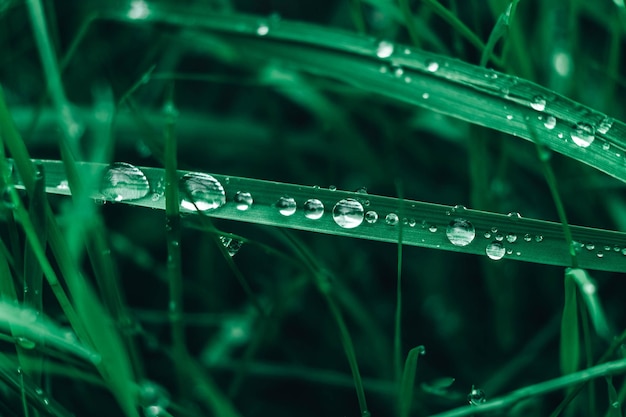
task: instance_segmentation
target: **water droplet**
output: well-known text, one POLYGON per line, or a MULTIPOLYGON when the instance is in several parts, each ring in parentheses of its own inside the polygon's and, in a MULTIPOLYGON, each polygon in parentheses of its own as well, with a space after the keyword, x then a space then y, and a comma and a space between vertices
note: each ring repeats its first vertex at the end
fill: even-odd
POLYGON ((585 248, 590 251, 591 251, 595 249, 595 245, 592 243, 587 243, 585 246, 585 248))
POLYGON ((132 20, 141 20, 145 19, 149 16, 151 12, 149 7, 147 3, 143 0, 133 0, 130 4, 130 8, 126 14, 127 17, 132 20))
POLYGON ((428 99, 429 97, 429 93, 426 93, 426 92, 422 94, 422 98, 424 99, 428 99))
POLYGON ((398 78, 402 77, 404 74, 404 70, 399 66, 394 66, 393 69, 393 75, 398 78))
POLYGON ((626 256, 626 248, 623 248, 621 251, 622 255, 626 256))
POLYGON ((377 212, 371 210, 365 213, 365 221, 370 224, 374 224, 378 220, 378 216, 377 212))
POLYGON ((226 249, 229 255, 232 257, 237 254, 238 251, 240 250, 244 243, 242 241, 228 237, 224 236, 220 236, 219 238, 221 242, 226 249))
POLYGON ((346 199, 343 199, 336 203, 333 209, 333 218, 336 224, 343 228, 349 229, 358 227, 362 223, 364 216, 364 210, 362 204, 356 200, 350 198, 346 199))
POLYGON ((100 191, 106 200, 119 201, 127 201, 140 199, 146 196, 150 191, 150 185, 144 173, 136 167, 130 164, 121 162, 117 162, 110 165, 105 171, 100 184, 100 191))
POLYGON ((540 96, 535 96, 530 104, 533 109, 539 111, 544 111, 546 106, 546 101, 544 97, 540 96))
POLYGON ((319 219, 323 216, 324 212, 324 205, 320 200, 316 199, 308 199, 304 204, 303 208, 305 217, 309 219, 315 220, 319 219))
POLYGON ((429 231, 433 233, 437 232, 438 229, 436 225, 430 225, 429 227, 429 231))
POLYGON ((283 196, 279 198, 276 204, 280 214, 284 216, 289 216, 293 215, 296 211, 296 201, 291 197, 287 196, 283 196))
POLYGON ((530 235, 531 234, 526 234, 524 235, 524 239, 526 242, 530 242, 532 239, 530 235))
POLYGON ((602 149, 606 151, 608 151, 610 148, 610 143, 608 142, 604 142, 602 146, 602 149))
POLYGON ((36 343, 33 341, 27 338, 23 337, 16 337, 15 340, 18 345, 22 348, 28 350, 34 349, 36 347, 36 343))
POLYGON ((595 129, 590 124, 583 122, 579 122, 574 127, 571 133, 571 137, 573 141, 576 145, 580 147, 585 148, 591 145, 595 138, 595 129))
POLYGON ((389 213, 385 218, 385 222, 386 224, 391 226, 395 226, 398 224, 399 220, 397 214, 393 213, 389 213))
POLYGON ((508 233, 506 236, 506 238, 507 242, 512 243, 514 243, 517 239, 517 235, 512 233, 508 233))
POLYGON ((491 237, 491 233, 487 231, 487 232, 484 233, 484 237, 487 239, 490 239, 491 237))
POLYGON ((468 221, 464 219, 458 218, 451 221, 446 229, 446 235, 448 239, 453 245, 458 246, 467 246, 474 240, 475 236, 475 230, 472 224, 468 221))
POLYGON ((509 114, 507 116, 506 114, 506 118, 507 120, 511 120, 513 119, 513 115, 509 114))
POLYGON ((550 116, 547 116, 545 122, 544 120, 544 125, 546 129, 551 130, 556 126, 557 121, 555 117, 551 115, 549 115, 550 116))
POLYGON ((609 131, 613 124, 613 119, 612 119, 608 117, 604 117, 599 123, 597 127, 597 132, 601 134, 605 134, 609 131))
POLYGON ((585 282, 582 289, 585 294, 591 295, 595 294, 596 290, 596 286, 591 282, 585 282))
POLYGON ((198 210, 203 212, 216 209, 224 205, 226 201, 224 189, 219 181, 212 176, 204 173, 192 172, 184 175, 180 180, 181 198, 181 207, 186 210, 190 211, 194 211, 198 210))
POLYGON ((250 193, 248 192, 238 191, 235 195, 233 200, 236 204, 236 208, 241 211, 245 211, 249 209, 253 203, 253 199, 250 193))
POLYGON ((476 388, 473 385, 472 388, 470 392, 467 397, 467 399, 470 405, 478 405, 486 402, 486 397, 484 392, 482 389, 476 388))
POLYGON ((542 235, 536 235, 535 237, 535 241, 539 243, 540 242, 542 242, 544 238, 543 237, 542 235))
POLYGON ((510 212, 506 215, 512 220, 518 220, 522 218, 521 214, 517 212, 510 212))
POLYGON ((410 218, 408 222, 408 225, 411 227, 415 227, 416 223, 416 220, 414 218, 410 218))
POLYGON ((270 27, 265 23, 263 22, 258 24, 256 31, 257 35, 262 36, 268 35, 270 27))
POLYGON ((167 390, 156 382, 149 380, 144 380, 139 384, 138 400, 138 404, 142 409, 146 417, 154 417, 158 416, 165 411, 165 410, 170 403, 170 396, 167 390))
POLYGON ((467 210, 465 206, 461 205, 455 205, 452 209, 451 211, 452 213, 461 214, 465 212, 467 210))
POLYGON ((407 83, 407 84, 412 82, 411 78, 408 76, 407 76, 404 78, 404 82, 407 83))
POLYGON ((559 139, 563 139, 564 137, 563 133, 561 132, 560 131, 557 135, 557 136, 559 139))
POLYGON ((604 253, 602 251, 598 251, 596 255, 597 255, 598 258, 602 258, 604 257, 604 253))
POLYGON ((376 51, 376 56, 379 58, 386 58, 390 57, 393 53, 394 51, 394 47, 393 43, 386 41, 381 41, 378 45, 376 51))
POLYGON ((355 191, 358 194, 367 194, 367 188, 363 186, 364 187, 361 187, 355 191))
POLYGON ((436 72, 439 68, 439 63, 433 60, 427 60, 425 63, 426 69, 430 72, 436 72))
POLYGON ((499 233, 495 235, 495 240, 500 242, 504 240, 504 236, 501 234, 499 233))
POLYGON ((495 241, 486 246, 486 253, 489 258, 493 260, 499 260, 503 258, 505 254, 505 249, 503 245, 499 242, 495 241))
POLYGON ((328 187, 329 191, 336 191, 337 189, 338 188, 334 185, 331 185, 328 187))

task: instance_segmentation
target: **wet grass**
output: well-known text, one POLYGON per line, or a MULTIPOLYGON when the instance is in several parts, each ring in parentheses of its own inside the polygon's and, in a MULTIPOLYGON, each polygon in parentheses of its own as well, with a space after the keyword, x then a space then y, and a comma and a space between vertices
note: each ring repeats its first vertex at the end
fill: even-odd
POLYGON ((224 1, 179 5, 169 2, 59 3, 33 1, 0 3, 0 44, 7 52, 0 60, 1 217, 0 284, 2 415, 112 415, 178 416, 333 415, 462 416, 496 411, 510 415, 620 416, 626 392, 624 381, 622 274, 626 267, 623 181, 626 177, 626 118, 620 102, 625 83, 620 74, 626 11, 619 3, 485 1, 375 1, 269 2, 224 1), (141 166, 141 174, 103 191, 102 172, 112 160, 141 166), (208 172, 226 190, 222 201, 191 186, 208 172))

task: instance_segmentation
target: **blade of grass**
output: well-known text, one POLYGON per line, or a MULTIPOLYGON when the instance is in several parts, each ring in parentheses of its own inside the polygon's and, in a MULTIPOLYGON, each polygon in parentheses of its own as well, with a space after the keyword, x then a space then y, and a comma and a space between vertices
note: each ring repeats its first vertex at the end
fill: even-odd
POLYGON ((398 201, 399 205, 398 210, 399 221, 398 226, 397 257, 396 286, 396 304, 394 324, 394 356, 393 361, 394 365, 395 379, 396 383, 400 386, 401 382, 402 372, 401 358, 402 354, 402 287, 403 235, 404 223, 403 190, 401 182, 397 180, 396 189, 399 198, 398 201))
POLYGON ((579 369, 580 361, 580 348, 579 325, 576 286, 575 280, 572 274, 566 272, 565 277, 565 299, 561 324, 560 353, 560 365, 561 373, 565 375, 570 374, 579 369))
POLYGON ((425 350, 424 346, 417 346, 409 351, 406 360, 403 371, 399 394, 399 417, 407 417, 410 415, 411 407, 414 395, 414 389, 417 365, 418 357, 425 354, 425 350))
MULTIPOLYGON (((407 200, 404 203, 406 217, 409 221, 409 227, 404 227, 402 244, 481 255, 484 256, 491 241, 483 236, 494 228, 509 236, 514 242, 503 241, 504 248, 509 251, 503 258, 552 265, 571 266, 570 250, 565 242, 562 224, 468 209, 456 213, 454 207, 407 200), (475 237, 467 246, 455 246, 447 236, 446 229, 456 215, 471 223, 475 230, 475 237)), ((339 236, 349 236, 364 239, 397 243, 397 226, 390 226, 381 220, 374 223, 363 222, 359 227, 348 229, 339 226, 333 219, 333 207, 342 199, 350 198, 364 200, 363 195, 351 192, 329 190, 306 186, 215 174, 210 174, 225 186, 227 195, 234 195, 235 191, 243 189, 248 190, 254 198, 254 204, 246 211, 238 210, 233 202, 229 201, 222 207, 203 213, 212 217, 324 233, 339 236), (325 208, 324 216, 317 220, 307 219, 299 210, 295 216, 285 217, 278 212, 275 203, 284 195, 292 196, 300 206, 310 198, 320 199, 325 208)), ((570 227, 580 268, 623 272, 626 268, 626 257, 623 253, 626 234, 618 232, 575 226, 570 227), (594 251, 584 249, 585 243, 593 243, 596 248, 611 247, 610 251, 602 252, 601 257, 594 251)), ((67 179, 62 163, 58 161, 43 161, 47 174, 47 192, 68 195, 70 191, 57 186, 67 179)), ((368 210, 377 212, 382 220, 388 213, 397 213, 398 199, 367 194, 368 210)), ((142 199, 121 201, 126 204, 165 210, 164 199, 149 195, 142 199)), ((151 184, 157 184, 164 175, 163 169, 139 167, 151 184)), ((107 167, 103 164, 80 163, 81 169, 99 172, 107 167)), ((93 190, 94 197, 101 198, 101 194, 93 190)), ((180 176, 190 171, 179 171, 180 176)), ((21 179, 15 178, 16 184, 20 184, 21 179)), ((190 221, 194 218, 188 215, 190 221)))

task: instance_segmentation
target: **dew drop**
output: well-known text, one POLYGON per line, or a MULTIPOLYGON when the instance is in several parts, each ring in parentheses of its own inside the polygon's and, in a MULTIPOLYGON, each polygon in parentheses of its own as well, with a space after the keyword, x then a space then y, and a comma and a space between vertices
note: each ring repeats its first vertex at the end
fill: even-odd
POLYGON ((316 199, 308 199, 304 204, 303 208, 305 217, 309 219, 315 220, 319 219, 323 216, 324 212, 324 205, 320 200, 316 199))
POLYGON ((530 242, 532 239, 530 235, 531 234, 526 234, 524 235, 524 239, 526 242, 530 242))
POLYGON ((103 175, 100 186, 100 191, 105 199, 113 201, 127 201, 140 199, 146 196, 150 191, 150 186, 146 177, 142 171, 136 167, 130 164, 121 162, 117 162, 110 165, 106 170, 103 175))
POLYGON ((539 111, 544 111, 546 106, 546 101, 544 97, 540 96, 535 96, 530 104, 533 109, 539 111))
POLYGON ((33 341, 27 338, 23 337, 16 337, 15 340, 18 345, 22 348, 28 350, 34 349, 36 347, 36 343, 33 341))
POLYGON ((355 191, 358 194, 367 194, 368 192, 367 193, 367 189, 364 185, 363 187, 361 187, 355 191))
POLYGON ((429 93, 426 93, 426 92, 422 94, 422 98, 426 100, 427 99, 429 98, 429 93))
POLYGON ((506 215, 512 220, 518 220, 522 218, 521 214, 517 212, 510 212, 506 215))
POLYGON ((269 26, 265 23, 259 23, 256 30, 257 35, 262 36, 264 36, 268 34, 269 32, 269 26))
POLYGON ((437 61, 431 60, 427 60, 425 63, 426 69, 430 72, 436 72, 439 68, 439 64, 437 61))
POLYGON ((488 231, 484 233, 484 237, 487 239, 490 239, 491 237, 491 233, 488 231))
POLYGON ((452 213, 461 214, 465 212, 467 210, 465 206, 461 205, 455 205, 452 209, 451 211, 452 213))
POLYGON ((375 224, 378 219, 378 215, 376 211, 373 211, 371 210, 365 213, 365 221, 370 224, 375 224))
POLYGON ((486 253, 489 258, 493 260, 499 260, 503 258, 505 254, 505 249, 503 245, 499 242, 495 241, 486 246, 486 253))
POLYGON ((416 223, 416 220, 414 218, 410 218, 408 222, 408 225, 411 227, 415 227, 416 223))
POLYGON ((482 404, 486 402, 486 397, 484 392, 482 389, 476 388, 473 385, 472 388, 470 392, 467 397, 467 399, 470 405, 477 405, 482 404))
POLYGON ((331 185, 328 187, 329 191, 336 191, 337 189, 338 188, 334 185, 331 185))
POLYGON ((595 249, 595 245, 592 243, 587 243, 585 246, 585 248, 590 251, 591 251, 595 249))
POLYGON ((400 78, 404 75, 404 71, 402 67, 398 66, 394 66, 393 69, 393 74, 396 78, 400 78))
POLYGON ((598 251, 596 255, 597 255, 598 258, 602 258, 604 257, 604 253, 602 251, 598 251))
POLYGON ((513 119, 513 115, 509 114, 507 116, 506 114, 506 118, 507 120, 511 120, 513 119))
POLYGON ((399 220, 398 216, 394 213, 389 213, 385 218, 385 222, 386 224, 391 226, 395 226, 398 224, 399 220))
POLYGON ((604 142, 602 146, 602 149, 606 151, 610 150, 610 146, 611 147, 609 142, 604 142))
POLYGON ((222 244, 225 248, 230 256, 232 257, 236 255, 239 250, 240 250, 244 243, 242 241, 228 237, 224 236, 220 236, 219 238, 222 244))
POLYGON ((500 242, 504 240, 504 236, 501 234, 499 233, 495 235, 495 240, 500 242))
POLYGON ((508 233, 506 236, 506 238, 507 242, 512 243, 516 242, 517 238, 517 235, 512 233, 508 233))
POLYGON ((235 201, 236 205, 237 210, 244 211, 248 210, 251 206, 253 203, 253 199, 250 193, 248 192, 239 191, 235 194, 234 199, 234 203, 235 201))
POLYGON ((595 129, 590 124, 583 122, 579 122, 574 127, 570 135, 573 141, 576 145, 580 147, 585 148, 591 145, 595 138, 595 129))
POLYGON ((194 211, 198 210, 203 212, 216 209, 224 205, 226 200, 224 188, 219 181, 212 176, 204 173, 191 172, 184 175, 180 180, 181 198, 181 207, 189 211, 194 211))
POLYGON ((555 128, 557 121, 555 117, 551 115, 550 115, 548 116, 547 116, 545 121, 544 122, 544 127, 549 130, 551 130, 555 128))
POLYGON ((609 131, 613 124, 613 119, 609 118, 610 117, 606 117, 602 120, 601 120, 597 127, 597 132, 601 134, 605 134, 609 131))
POLYGON ((362 222, 364 217, 364 210, 362 205, 359 201, 349 198, 347 199, 342 199, 336 203, 333 209, 333 219, 340 227, 349 229, 358 227, 362 222))
POLYGON ((539 243, 540 242, 542 242, 544 238, 543 237, 542 235, 536 235, 535 237, 535 241, 539 243))
POLYGON ((376 51, 376 56, 379 58, 386 58, 390 57, 393 53, 394 51, 394 47, 393 43, 386 41, 381 41, 378 45, 376 51))
POLYGON ((450 222, 446 229, 446 235, 448 239, 453 245, 458 246, 467 246, 474 240, 475 236, 475 229, 471 223, 465 219, 457 218, 450 222))
POLYGON ((430 225, 429 227, 429 231, 433 233, 437 232, 438 229, 436 225, 430 225))
POLYGON ((284 216, 289 216, 293 215, 296 211, 296 201, 291 197, 287 196, 283 196, 276 202, 276 206, 278 209, 280 214, 284 216))

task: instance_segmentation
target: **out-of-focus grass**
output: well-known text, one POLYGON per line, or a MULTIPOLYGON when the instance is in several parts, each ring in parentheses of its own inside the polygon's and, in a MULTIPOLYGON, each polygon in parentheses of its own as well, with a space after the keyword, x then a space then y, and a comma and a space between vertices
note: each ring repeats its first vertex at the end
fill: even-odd
MULTIPOLYGON (((73 151, 94 162, 124 161, 139 165, 220 173, 231 205, 237 187, 259 187, 259 196, 274 196, 267 180, 280 181, 301 198, 331 183, 346 191, 368 186, 372 204, 382 203, 376 227, 384 228, 385 215, 397 210, 397 200, 376 197, 397 195, 393 184, 402 183, 405 198, 450 207, 460 203, 490 213, 520 212, 527 219, 568 220, 573 224, 612 230, 623 228, 623 197, 624 149, 622 60, 624 8, 618 3, 520 1, 508 25, 496 26, 509 6, 509 1, 420 2, 340 1, 264 3, 226 0, 179 5, 168 2, 137 2, 44 3, 33 32, 26 6, 18 2, 0 3, 0 77, 9 108, 0 115, 0 133, 29 193, 10 191, 1 215, 3 296, 36 311, 38 302, 20 291, 26 281, 38 288, 39 267, 62 283, 39 287, 48 330, 70 325, 86 347, 108 359, 96 367, 40 342, 30 351, 45 359, 42 367, 25 365, 26 374, 18 374, 21 358, 11 336, 3 337, 2 381, 10 388, 2 409, 6 415, 21 415, 30 407, 48 415, 106 415, 141 411, 146 415, 354 415, 366 409, 374 415, 427 415, 464 405, 472 386, 487 386, 486 403, 447 413, 462 415, 507 408, 511 415, 545 415, 574 401, 567 412, 615 416, 626 394, 620 361, 616 343, 608 345, 613 331, 623 329, 621 234, 599 243, 599 234, 573 234, 581 266, 612 265, 590 275, 576 268, 566 274, 573 286, 564 301, 561 267, 504 261, 496 263, 462 253, 438 250, 436 241, 422 242, 404 226, 402 242, 416 238, 417 247, 402 245, 402 354, 418 344, 427 347, 416 373, 409 363, 399 392, 394 345, 397 246, 368 239, 376 230, 357 232, 363 239, 344 239, 326 212, 328 234, 294 231, 294 240, 285 241, 270 223, 233 221, 236 215, 213 219, 210 227, 184 216, 180 228, 180 260, 168 263, 181 271, 168 280, 167 232, 164 211, 109 203, 97 207, 78 191, 73 200, 49 196, 43 216, 38 208, 35 171, 28 158, 64 159, 71 183, 97 187, 97 178, 71 176, 75 164, 57 146, 59 138, 69 139, 58 121, 65 107, 82 132, 73 151), (162 104, 172 83, 178 115, 176 126, 177 158, 165 143, 162 104), (559 344, 557 319, 575 298, 577 309, 564 317, 563 323, 584 336, 578 346, 559 344), (597 135, 588 148, 574 146, 570 135, 579 121, 588 121, 597 135), (243 237, 244 245, 233 257, 213 244, 220 236, 243 237), (578 348, 588 370, 560 376, 558 355, 574 371, 572 355, 578 348), (563 208, 556 210, 540 159, 550 164, 563 208), (180 298, 180 326, 172 339, 168 303, 180 298), (581 389, 588 376, 613 376, 608 393, 602 383, 581 389), (381 41, 392 43, 398 56, 376 57, 381 41), (507 134, 533 139, 535 129, 544 152, 507 134), (546 100, 545 112, 529 107, 539 90, 546 100), (175 339, 184 337, 188 355, 176 354, 175 339), (197 390, 177 391, 182 375, 197 390), (367 37, 334 31, 336 27, 367 32, 367 37), (312 274, 306 259, 314 259, 316 281, 304 279, 312 274), (43 72, 38 57, 42 48, 49 55, 43 72), (434 76, 428 69, 428 59, 440 64, 434 76), (604 113, 615 121, 605 134, 604 113), (556 127, 547 129, 548 115, 555 115, 556 127), (500 72, 478 69, 481 60, 500 72), (298 240, 306 257, 293 255, 298 240), (52 406, 36 399, 40 388, 52 406), (54 80, 49 102, 43 93, 54 80), (124 236, 123 254, 114 243, 124 236), (348 383, 352 371, 358 395, 348 383), (330 304, 320 286, 333 296, 330 304)), ((467 209, 481 224, 476 238, 481 247, 499 239, 504 223, 492 231, 489 214, 467 209)), ((552 257, 549 250, 563 235, 556 225, 553 241, 534 242, 535 259, 552 257)), ((320 189, 325 203, 354 194, 320 189)), ((417 204, 441 226, 446 213, 417 204)), ((153 193, 163 195, 168 189, 155 178, 153 193)), ((382 241, 397 241, 397 229, 379 229, 393 237, 382 241)))

